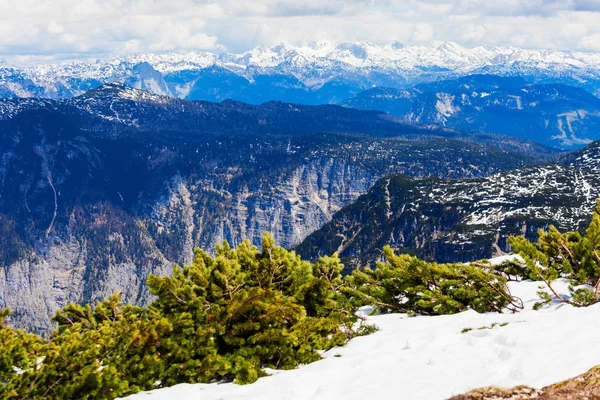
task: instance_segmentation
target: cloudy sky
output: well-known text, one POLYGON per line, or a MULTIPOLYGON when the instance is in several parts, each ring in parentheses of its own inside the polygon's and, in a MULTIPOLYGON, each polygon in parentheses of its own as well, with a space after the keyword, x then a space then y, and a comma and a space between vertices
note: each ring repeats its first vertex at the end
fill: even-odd
POLYGON ((0 0, 0 59, 23 65, 52 60, 104 58, 113 55, 141 52, 182 52, 198 50, 241 52, 258 45, 272 45, 283 41, 293 44, 301 44, 316 40, 348 41, 361 40, 382 44, 397 40, 407 45, 454 41, 467 46, 489 45, 593 51, 600 51, 600 0, 310 0, 16 0, 0 0))

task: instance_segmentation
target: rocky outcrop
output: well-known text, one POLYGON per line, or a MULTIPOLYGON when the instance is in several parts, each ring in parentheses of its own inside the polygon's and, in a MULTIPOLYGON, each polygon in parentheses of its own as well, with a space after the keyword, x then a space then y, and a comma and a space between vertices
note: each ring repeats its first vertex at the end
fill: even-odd
POLYGON ((475 390, 465 394, 454 396, 448 400, 500 400, 504 399, 513 400, 588 400, 600 400, 600 365, 578 376, 540 389, 537 389, 521 386, 510 389, 497 388, 493 387, 480 389, 475 390))
MULTIPOLYGON (((290 248, 295 246, 310 233, 331 219, 332 215, 345 205, 353 201, 361 194, 366 192, 380 174, 376 175, 357 166, 339 159, 315 159, 288 172, 273 182, 263 185, 257 190, 244 185, 238 191, 221 193, 224 214, 218 217, 223 222, 219 224, 199 224, 197 231, 198 243, 205 248, 212 248, 224 239, 236 244, 243 238, 249 238, 258 245, 263 232, 271 232, 280 245, 290 248)), ((202 210, 196 210, 195 214, 200 214, 202 210)))

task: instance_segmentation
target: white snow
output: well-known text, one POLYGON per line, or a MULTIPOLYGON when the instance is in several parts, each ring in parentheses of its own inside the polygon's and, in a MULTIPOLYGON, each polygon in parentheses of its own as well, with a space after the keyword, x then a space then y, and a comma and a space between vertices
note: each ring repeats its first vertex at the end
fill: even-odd
POLYGON ((340 63, 357 68, 373 67, 397 70, 411 70, 425 66, 437 66, 454 70, 466 71, 486 67, 502 65, 508 68, 517 63, 542 69, 575 67, 583 69, 600 66, 600 54, 596 53, 549 51, 545 50, 528 50, 510 47, 504 48, 499 47, 487 48, 482 46, 467 48, 450 42, 437 46, 399 46, 393 43, 383 46, 367 42, 347 42, 338 44, 327 41, 313 42, 307 46, 299 46, 283 43, 269 47, 260 46, 240 54, 217 54, 206 52, 179 54, 139 54, 123 57, 116 57, 104 62, 89 64, 78 62, 35 66, 34 71, 40 75, 54 75, 60 70, 74 71, 82 69, 91 74, 104 75, 119 71, 126 64, 131 66, 146 61, 162 73, 201 69, 214 65, 229 67, 233 70, 244 70, 249 66, 267 69, 278 67, 285 64, 294 70, 312 66, 332 67, 334 63, 340 63))
POLYGON ((586 221, 595 204, 595 199, 600 197, 600 187, 597 173, 594 169, 600 156, 596 156, 596 149, 585 152, 595 156, 584 162, 578 159, 575 168, 552 165, 546 165, 506 171, 480 179, 463 180, 460 185, 440 186, 435 190, 423 188, 423 202, 447 204, 465 204, 469 213, 460 219, 467 225, 494 226, 511 217, 525 217, 529 219, 552 220, 559 229, 566 229, 573 226, 578 226, 586 221), (556 199, 555 205, 550 206, 537 202, 537 198, 556 199), (579 199, 577 205, 568 205, 563 201, 566 195, 579 199))
POLYGON ((438 120, 442 121, 456 113, 459 110, 454 107, 453 104, 455 97, 452 95, 445 93, 437 93, 436 109, 438 113, 438 120))
MULTIPOLYGON (((97 80, 108 82, 117 80, 122 81, 134 75, 134 67, 145 61, 163 75, 185 71, 195 71, 214 66, 222 67, 251 80, 254 73, 293 75, 308 86, 318 87, 338 76, 357 73, 366 76, 373 72, 379 73, 383 71, 411 79, 422 74, 423 69, 441 69, 457 74, 467 74, 481 72, 512 75, 516 66, 522 71, 537 75, 560 77, 566 74, 583 81, 591 78, 596 79, 600 70, 600 53, 588 52, 575 52, 479 46, 472 48, 463 47, 452 42, 434 46, 402 46, 395 42, 382 46, 366 42, 337 43, 322 41, 303 46, 295 46, 285 43, 269 47, 260 46, 240 54, 201 52, 193 52, 181 54, 137 54, 89 63, 79 61, 50 64, 41 64, 26 68, 0 66, 0 83, 5 84, 15 81, 14 91, 20 96, 32 95, 20 83, 24 80, 30 80, 41 87, 51 88, 59 83, 68 87, 70 81, 97 80)), ((187 92, 182 88, 172 93, 181 96, 187 92)), ((70 89, 76 92, 80 90, 76 85, 70 89)))
MULTIPOLYGON (((585 308, 574 308, 565 304, 555 303, 539 311, 530 309, 537 300, 538 281, 510 282, 511 292, 525 302, 526 310, 516 314, 478 313, 471 311, 449 316, 414 317, 398 314, 370 316, 368 322, 378 325, 379 331, 371 335, 354 339, 344 347, 332 349, 324 354, 325 359, 290 371, 268 371, 273 374, 245 387, 233 384, 184 384, 129 396, 127 400, 258 399, 393 399, 430 400, 443 399, 479 387, 493 385, 504 387, 523 385, 542 387, 577 375, 600 363, 600 349, 597 345, 600 334, 600 304, 585 308), (490 327, 495 323, 508 325, 490 327), (473 329, 462 333, 465 328, 473 329)), ((559 279, 553 286, 559 293, 567 294, 568 282, 559 279)))
POLYGON ((489 264, 493 266, 498 266, 505 262, 516 261, 524 262, 523 258, 519 255, 513 254, 508 254, 506 255, 500 256, 492 258, 488 260, 489 264))

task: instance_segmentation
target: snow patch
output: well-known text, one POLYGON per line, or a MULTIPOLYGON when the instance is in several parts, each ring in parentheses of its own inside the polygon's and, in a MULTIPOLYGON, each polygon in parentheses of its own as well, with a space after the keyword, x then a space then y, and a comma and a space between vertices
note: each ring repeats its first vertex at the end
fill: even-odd
MULTIPOLYGON (((421 316, 411 318, 401 314, 369 316, 368 321, 378 326, 379 331, 371 335, 354 339, 345 346, 324 353, 324 359, 291 371, 268 371, 272 374, 250 385, 220 384, 184 384, 129 396, 129 400, 260 399, 380 399, 403 398, 414 400, 440 400, 479 387, 493 385, 503 387, 522 385, 542 387, 577 375, 600 363, 600 351, 595 350, 600 328, 600 305, 578 308, 556 303, 539 311, 533 311, 532 306, 537 300, 539 282, 526 281, 509 283, 512 293, 524 301, 526 309, 517 314, 479 313, 468 311, 456 315, 431 317, 421 316)), ((568 282, 559 279, 553 286, 562 294, 568 293, 568 282)))
POLYGON ((446 118, 451 116, 460 110, 460 108, 454 106, 453 104, 455 96, 445 93, 438 93, 437 96, 438 100, 436 102, 436 109, 440 117, 439 119, 444 120, 446 118))

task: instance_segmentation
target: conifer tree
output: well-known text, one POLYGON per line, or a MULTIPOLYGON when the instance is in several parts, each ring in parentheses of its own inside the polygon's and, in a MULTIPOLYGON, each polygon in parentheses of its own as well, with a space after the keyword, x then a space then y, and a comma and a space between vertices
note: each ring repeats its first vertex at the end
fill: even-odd
MULTIPOLYGON (((561 233, 556 227, 550 226, 548 231, 540 230, 537 242, 533 243, 522 237, 511 237, 509 241, 514 252, 522 256, 524 260, 531 279, 543 281, 549 291, 562 301, 577 306, 585 306, 598 302, 600 298, 600 199, 593 212, 591 221, 584 233, 574 232, 561 233), (560 277, 568 278, 571 284, 570 290, 571 294, 570 298, 563 297, 552 288, 551 282, 560 277)), ((549 302, 552 298, 547 291, 539 291, 543 301, 537 307, 549 302)))
POLYGON ((0 398, 4 399, 15 398, 18 394, 14 386, 9 384, 14 378, 37 368, 39 358, 44 354, 43 349, 44 341, 36 335, 28 333, 23 330, 14 329, 4 323, 10 312, 9 309, 0 310, 0 398))
POLYGON ((344 289, 348 294, 358 300, 358 305, 373 305, 383 312, 403 312, 430 315, 455 313, 471 308, 478 312, 501 311, 507 308, 517 310, 522 308, 517 299, 513 298, 507 290, 505 278, 474 265, 466 264, 444 264, 430 263, 408 255, 396 255, 390 247, 386 246, 383 251, 387 262, 377 264, 376 269, 355 270, 348 278, 348 287, 344 289))
MULTIPOLYGON (((272 235, 265 234, 260 251, 245 240, 234 250, 226 243, 218 247, 214 259, 202 250, 196 250, 194 261, 190 266, 182 268, 176 266, 171 277, 150 277, 147 284, 157 299, 152 306, 168 317, 175 329, 169 343, 173 348, 168 351, 170 363, 180 368, 169 369, 164 380, 166 384, 195 380, 205 382, 214 379, 231 379, 241 383, 252 382, 262 375, 262 368, 293 368, 299 363, 311 362, 319 358, 317 350, 344 343, 346 337, 339 328, 345 320, 356 321, 351 312, 335 313, 335 286, 325 286, 327 290, 315 290, 322 278, 313 276, 312 266, 295 254, 275 245, 272 235), (327 304, 329 309, 318 309, 327 304), (190 368, 193 376, 186 372, 190 368)), ((319 268, 329 273, 329 278, 341 283, 341 278, 325 268, 319 268)), ((338 275, 340 269, 336 263, 338 275)))
POLYGON ((72 304, 57 313, 55 320, 58 324, 58 328, 39 350, 43 356, 35 368, 30 368, 17 377, 13 376, 9 381, 9 386, 18 394, 18 398, 37 398, 60 399, 68 398, 89 399, 108 399, 150 388, 161 374, 164 364, 160 358, 160 338, 168 335, 172 328, 166 320, 146 309, 123 304, 119 298, 119 294, 115 294, 92 309, 89 305, 84 306, 72 304))

